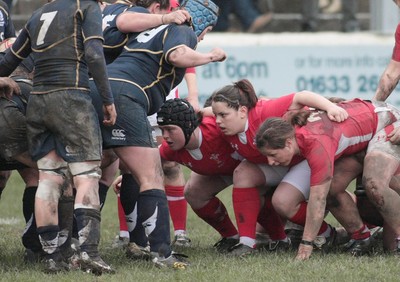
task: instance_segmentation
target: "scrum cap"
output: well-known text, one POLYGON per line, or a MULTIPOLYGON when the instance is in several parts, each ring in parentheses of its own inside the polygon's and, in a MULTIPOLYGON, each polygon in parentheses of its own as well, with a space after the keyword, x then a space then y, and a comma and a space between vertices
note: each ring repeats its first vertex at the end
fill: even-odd
POLYGON ((215 26, 217 22, 219 9, 217 5, 213 2, 209 0, 184 0, 181 6, 185 8, 190 14, 192 18, 193 29, 198 37, 208 26, 215 26))
POLYGON ((159 126, 168 125, 174 125, 179 126, 182 130, 184 134, 185 138, 185 145, 190 141, 190 137, 193 132, 199 125, 199 121, 197 116, 193 108, 190 103, 182 99, 178 98, 174 98, 166 101, 160 109, 157 114, 157 122, 159 126))

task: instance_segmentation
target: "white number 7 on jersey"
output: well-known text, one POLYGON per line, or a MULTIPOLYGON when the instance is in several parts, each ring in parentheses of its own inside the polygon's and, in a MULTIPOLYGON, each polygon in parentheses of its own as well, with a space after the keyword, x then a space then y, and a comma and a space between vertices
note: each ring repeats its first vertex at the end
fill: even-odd
POLYGON ((53 11, 55 12, 43 13, 41 16, 40 20, 44 22, 43 23, 41 27, 38 35, 36 44, 39 45, 40 45, 44 43, 44 39, 49 27, 56 15, 58 11, 53 11))

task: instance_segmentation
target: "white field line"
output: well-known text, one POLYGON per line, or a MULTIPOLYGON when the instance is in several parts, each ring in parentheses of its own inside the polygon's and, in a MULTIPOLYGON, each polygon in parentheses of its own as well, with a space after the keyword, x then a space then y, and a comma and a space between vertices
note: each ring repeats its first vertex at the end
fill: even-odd
POLYGON ((12 218, 0 218, 0 225, 17 225, 21 224, 22 220, 14 217, 10 217, 12 218))

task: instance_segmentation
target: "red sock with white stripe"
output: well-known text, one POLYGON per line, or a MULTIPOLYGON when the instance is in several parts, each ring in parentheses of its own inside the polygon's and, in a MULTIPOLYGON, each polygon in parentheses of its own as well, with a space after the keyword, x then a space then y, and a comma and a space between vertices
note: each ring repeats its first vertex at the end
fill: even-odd
POLYGON ((369 238, 371 234, 369 229, 364 223, 363 226, 358 230, 351 234, 351 239, 358 240, 363 240, 369 238))
POLYGON ((129 234, 128 227, 126 221, 126 217, 120 200, 120 196, 118 193, 117 198, 118 214, 119 222, 119 226, 120 232, 119 236, 129 238, 129 234))
POLYGON ((184 197, 184 186, 177 186, 165 185, 165 192, 167 197, 169 210, 171 219, 174 227, 175 233, 179 232, 186 231, 187 209, 187 203, 184 197))
POLYGON ((257 188, 235 188, 234 186, 232 195, 233 201, 233 205, 241 243, 253 248, 255 247, 255 243, 256 227, 257 219, 260 209, 260 198, 259 193, 257 188))

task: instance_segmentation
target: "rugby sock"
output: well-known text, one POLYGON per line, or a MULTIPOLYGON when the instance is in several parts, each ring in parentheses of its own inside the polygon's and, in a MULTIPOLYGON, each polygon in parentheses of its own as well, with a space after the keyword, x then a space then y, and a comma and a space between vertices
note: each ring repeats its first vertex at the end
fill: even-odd
POLYGON ((126 217, 121 203, 120 196, 118 193, 117 198, 118 213, 119 223, 119 228, 120 232, 119 236, 129 238, 129 234, 128 227, 126 221, 126 217))
POLYGON ((271 240, 275 241, 280 240, 284 240, 287 238, 282 220, 273 207, 271 200, 272 200, 271 196, 265 196, 265 202, 258 216, 258 222, 266 231, 270 237, 271 240))
MULTIPOLYGON (((295 215, 291 218, 289 220, 294 223, 304 227, 305 225, 307 209, 307 202, 304 201, 300 203, 300 205, 299 209, 295 215)), ((321 225, 321 227, 318 233, 318 235, 322 235, 326 237, 328 237, 330 234, 331 230, 328 224, 324 221, 323 221, 321 225), (327 234, 327 236, 324 235, 327 234)))
POLYGON ((99 191, 98 189, 100 204, 100 211, 101 211, 105 203, 107 194, 109 188, 110 187, 105 184, 101 182, 99 182, 99 191))
POLYGON ((213 197, 206 205, 199 209, 193 209, 194 212, 203 220, 211 226, 217 231, 219 232, 222 237, 226 238, 233 237, 239 235, 236 228, 229 217, 227 210, 223 203, 216 197, 213 197))
POLYGON ((43 251, 48 255, 50 255, 50 256, 54 254, 59 253, 58 243, 59 233, 59 226, 57 225, 50 225, 46 226, 38 227, 37 230, 42 247, 43 251))
POLYGON ((73 228, 74 214, 74 196, 67 196, 61 195, 58 206, 58 214, 59 230, 60 228, 59 235, 59 246, 60 250, 64 257, 68 258, 73 255, 73 251, 71 247, 72 232, 73 228))
POLYGON ((100 240, 100 222, 101 220, 100 211, 94 209, 86 208, 76 208, 74 212, 76 219, 77 226, 80 246, 80 251, 85 252, 91 257, 95 257, 99 255, 98 251, 98 247, 100 240))
POLYGON ((290 221, 294 223, 304 227, 306 218, 307 206, 307 202, 304 201, 299 204, 299 208, 295 215, 291 218, 289 218, 290 221))
POLYGON ((126 216, 125 221, 126 221, 129 233, 130 242, 133 242, 142 247, 147 247, 148 241, 144 228, 141 224, 138 224, 137 214, 137 204, 140 193, 140 189, 139 185, 131 174, 123 174, 122 179, 120 191, 120 199, 124 212, 126 216))
POLYGON ((323 236, 327 238, 328 237, 331 235, 332 229, 329 224, 327 224, 324 220, 321 225, 321 227, 318 233, 318 236, 323 236))
POLYGON ((152 189, 151 190, 147 190, 140 193, 138 201, 138 221, 144 228, 149 241, 151 252, 157 252, 160 256, 169 257, 172 251, 170 245, 171 244, 170 233, 169 215, 167 199, 164 190, 152 189))
POLYGON ((25 219, 26 225, 22 235, 22 242, 25 248, 29 249, 35 252, 41 251, 42 247, 38 236, 36 223, 34 215, 34 211, 35 195, 37 190, 37 186, 30 187, 26 187, 23 194, 23 214, 25 219))
POLYGON ((260 198, 257 188, 235 188, 234 186, 232 195, 233 201, 233 205, 241 243, 253 248, 255 247, 256 226, 257 220, 258 215, 260 210, 260 198))
POLYGON ((34 186, 30 187, 26 187, 23 194, 23 200, 22 198, 23 204, 23 213, 25 220, 26 223, 30 220, 34 211, 35 195, 37 190, 37 186, 34 186))
POLYGON ((371 234, 369 229, 364 223, 363 226, 358 230, 351 234, 351 239, 358 240, 363 240, 369 238, 371 234))
POLYGON ((171 219, 174 227, 175 232, 180 231, 186 231, 187 207, 187 203, 184 197, 184 186, 177 186, 165 185, 165 192, 167 197, 169 210, 171 219))

